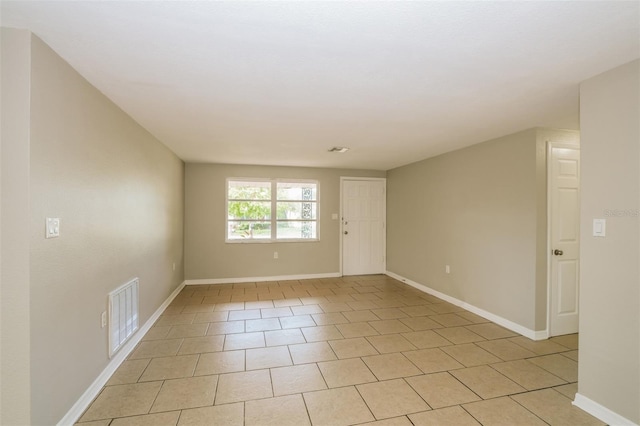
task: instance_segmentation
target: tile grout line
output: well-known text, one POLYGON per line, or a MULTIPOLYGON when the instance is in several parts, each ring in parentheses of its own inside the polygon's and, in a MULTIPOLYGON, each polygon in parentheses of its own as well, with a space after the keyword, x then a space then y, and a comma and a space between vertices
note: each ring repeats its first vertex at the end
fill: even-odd
MULTIPOLYGON (((417 390, 409 382, 406 377, 401 377, 401 378, 406 385, 422 399, 430 410, 425 410, 428 411, 433 411, 435 410, 417 390)), ((410 376, 413 377, 418 377, 416 376, 410 376)), ((416 414, 414 413, 408 413, 411 414, 416 414)))
MULTIPOLYGON (((477 418, 469 411, 465 408, 463 404, 459 404, 458 406, 464 410, 464 411, 481 425, 482 425, 481 420, 477 418)), ((481 397, 481 401, 483 401, 482 399, 481 397)))
MULTIPOLYGON (((447 374, 463 386, 479 398, 479 401, 483 401, 484 399, 472 389, 454 375, 452 374, 448 371, 446 371, 447 374)), ((461 404, 457 404, 461 406, 463 405, 461 404)))
POLYGON ((535 417, 539 419, 544 423, 548 425, 550 424, 550 423, 546 421, 539 416, 537 414, 518 402, 518 401, 512 398, 511 395, 508 395, 508 398, 512 401, 519 405, 519 406, 523 408, 528 412, 535 416, 535 417))
POLYGON ((353 385, 353 387, 356 391, 362 400, 372 416, 374 420, 375 421, 373 422, 378 421, 382 419, 378 419, 373 413, 373 411, 369 405, 366 400, 361 393, 359 388, 355 385, 353 385))

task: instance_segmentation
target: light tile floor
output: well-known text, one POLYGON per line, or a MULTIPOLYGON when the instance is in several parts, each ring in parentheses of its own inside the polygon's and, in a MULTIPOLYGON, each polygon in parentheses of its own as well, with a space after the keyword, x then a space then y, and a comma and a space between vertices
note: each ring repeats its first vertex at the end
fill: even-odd
POLYGON ((336 425, 369 424, 388 425, 598 425, 603 423, 570 404, 577 390, 578 335, 569 335, 538 342, 527 339, 482 318, 390 278, 381 275, 297 281, 188 286, 179 294, 79 420, 82 426, 97 425, 336 425))

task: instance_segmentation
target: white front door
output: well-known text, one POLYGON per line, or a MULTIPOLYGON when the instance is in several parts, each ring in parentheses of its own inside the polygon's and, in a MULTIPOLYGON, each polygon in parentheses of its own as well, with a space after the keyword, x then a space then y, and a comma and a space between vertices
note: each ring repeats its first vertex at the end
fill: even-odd
POLYGON ((550 230, 550 277, 549 330, 550 336, 554 336, 578 332, 579 298, 579 170, 580 153, 577 148, 558 147, 551 144, 549 150, 549 195, 550 206, 549 210, 550 230))
POLYGON ((386 183, 385 179, 367 180, 350 180, 344 179, 342 183, 342 236, 343 258, 343 275, 354 275, 377 274, 385 272, 385 220, 386 198, 385 189, 386 183))

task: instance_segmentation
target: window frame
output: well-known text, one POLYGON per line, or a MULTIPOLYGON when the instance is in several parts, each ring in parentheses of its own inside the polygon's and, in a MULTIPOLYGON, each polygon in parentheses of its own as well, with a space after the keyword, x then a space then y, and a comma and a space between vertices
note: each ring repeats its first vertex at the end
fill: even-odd
MULTIPOLYGON (((320 181, 313 179, 279 178, 245 177, 241 178, 234 177, 226 178, 225 189, 225 242, 233 244, 239 243, 244 244, 248 243, 253 244, 292 243, 307 243, 320 241, 320 181), (235 239, 229 238, 229 222, 234 220, 229 220, 229 202, 234 200, 229 200, 229 194, 230 182, 269 182, 271 186, 271 196, 270 200, 262 200, 266 202, 270 201, 271 207, 270 214, 271 234, 271 238, 261 238, 235 239), (289 183, 314 184, 316 192, 316 199, 312 201, 316 206, 316 215, 315 219, 305 220, 278 220, 277 213, 277 209, 278 201, 283 202, 291 202, 288 200, 278 200, 278 183, 289 183), (315 222, 316 230, 316 234, 315 238, 277 238, 277 226, 279 222, 304 222, 315 222)), ((248 219, 247 222, 267 222, 248 219)))

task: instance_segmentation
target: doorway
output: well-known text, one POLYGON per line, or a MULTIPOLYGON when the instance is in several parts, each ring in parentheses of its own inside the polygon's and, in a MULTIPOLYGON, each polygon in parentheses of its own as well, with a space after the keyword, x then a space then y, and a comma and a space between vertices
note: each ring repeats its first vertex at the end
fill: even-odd
POLYGON ((341 205, 342 275, 357 275, 380 274, 386 271, 386 178, 350 178, 342 177, 341 182, 341 205))
POLYGON ((579 306, 579 256, 580 168, 580 152, 577 146, 549 142, 548 147, 548 265, 549 270, 548 289, 548 329, 550 337, 578 332, 579 306))

